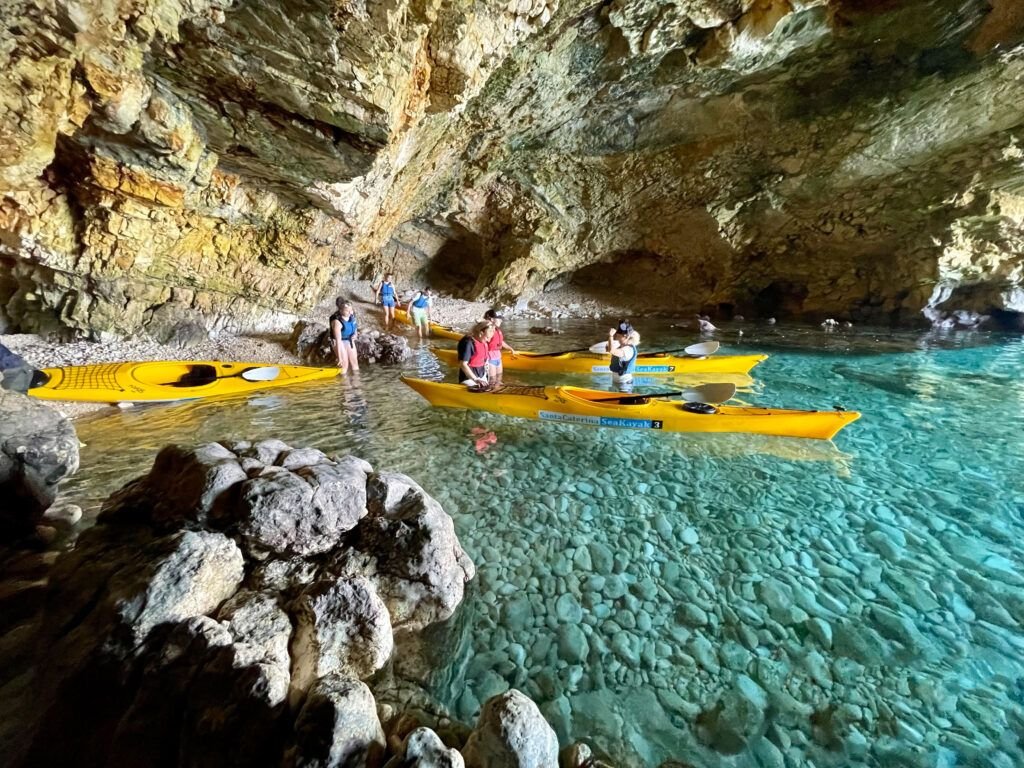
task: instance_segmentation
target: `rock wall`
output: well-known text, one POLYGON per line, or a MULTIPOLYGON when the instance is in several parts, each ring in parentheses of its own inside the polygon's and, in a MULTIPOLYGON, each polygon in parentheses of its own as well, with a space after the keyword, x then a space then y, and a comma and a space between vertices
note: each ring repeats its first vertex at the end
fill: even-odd
POLYGON ((572 281, 587 291, 629 293, 657 306, 804 317, 837 316, 880 320, 949 319, 956 309, 1016 323, 1021 312, 1024 164, 1018 143, 1024 124, 1024 18, 1011 0, 915 0, 900 4, 862 0, 688 0, 684 3, 519 0, 514 2, 329 0, 266 4, 212 0, 43 4, 20 0, 6 16, 0 62, 0 327, 122 336, 141 332, 162 340, 196 324, 208 332, 285 329, 327 293, 338 274, 377 274, 386 269, 467 297, 511 298, 572 281))

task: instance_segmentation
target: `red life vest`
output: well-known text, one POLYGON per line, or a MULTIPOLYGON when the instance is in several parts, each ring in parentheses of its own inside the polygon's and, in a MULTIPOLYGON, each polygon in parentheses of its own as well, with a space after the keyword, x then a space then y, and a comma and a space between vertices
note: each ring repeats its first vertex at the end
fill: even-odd
POLYGON ((486 365, 488 358, 488 344, 475 338, 472 338, 473 349, 469 364, 470 368, 479 368, 486 365))
POLYGON ((500 354, 503 342, 503 334, 501 330, 497 328, 495 328, 492 338, 488 344, 488 347, 491 352, 500 354))

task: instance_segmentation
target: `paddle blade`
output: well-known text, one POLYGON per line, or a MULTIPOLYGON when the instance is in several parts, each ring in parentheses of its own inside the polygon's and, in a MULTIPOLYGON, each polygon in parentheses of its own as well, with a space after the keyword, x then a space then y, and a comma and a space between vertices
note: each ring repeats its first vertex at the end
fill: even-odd
POLYGON ((733 398, 737 390, 735 384, 725 383, 714 383, 702 385, 687 389, 681 391, 681 399, 687 402, 716 403, 723 403, 733 398))
POLYGON ((684 350, 685 354, 689 356, 699 357, 703 357, 711 355, 718 351, 720 347, 720 343, 716 341, 700 343, 688 346, 684 350))
POLYGON ((593 345, 589 348, 589 352, 596 353, 608 353, 607 343, 602 341, 597 343, 593 345))
POLYGON ((248 381, 270 381, 276 379, 280 373, 280 369, 274 365, 270 367, 266 367, 250 368, 245 370, 240 374, 242 378, 248 381))

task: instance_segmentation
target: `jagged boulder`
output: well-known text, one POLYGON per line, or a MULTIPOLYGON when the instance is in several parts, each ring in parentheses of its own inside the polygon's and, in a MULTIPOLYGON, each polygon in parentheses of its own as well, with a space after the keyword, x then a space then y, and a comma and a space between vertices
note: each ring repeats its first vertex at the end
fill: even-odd
POLYGON ((56 498, 58 483, 77 470, 79 462, 79 443, 73 425, 58 412, 17 392, 0 389, 0 481, 0 535, 16 536, 29 532, 56 498))
MULTIPOLYGON (((191 447, 171 446, 160 452, 150 473, 126 485, 105 504, 97 525, 83 533, 76 548, 59 557, 51 573, 38 645, 48 652, 34 688, 35 728, 26 738, 26 767, 64 764, 138 766, 256 766, 285 764, 308 766, 381 764, 385 759, 383 734, 369 690, 357 680, 371 678, 393 655, 394 638, 389 606, 377 591, 396 578, 375 568, 379 554, 354 547, 368 510, 368 487, 373 467, 357 457, 328 457, 315 448, 294 448, 276 439, 257 442, 235 441, 191 447), (356 572, 344 552, 351 551, 369 566, 365 573, 356 572)), ((390 475, 396 490, 390 494, 374 480, 374 507, 382 515, 398 513, 388 498, 414 498, 431 512, 429 529, 450 532, 446 545, 464 558, 460 579, 474 572, 441 508, 407 477, 390 475)), ((435 557, 429 550, 413 550, 404 545, 407 557, 435 557)), ((394 542, 368 536, 361 547, 373 540, 390 551, 394 542)))
POLYGON ((559 755, 558 740, 554 731, 541 714, 536 704, 519 690, 511 689, 488 700, 483 706, 476 728, 470 736, 462 752, 467 768, 557 768, 559 755))
POLYGON ((389 609, 393 626, 397 629, 417 629, 449 618, 463 597, 465 584, 475 576, 475 567, 458 542, 451 519, 436 502, 413 481, 404 475, 390 473, 370 476, 368 483, 368 504, 372 511, 352 536, 353 548, 341 553, 337 565, 344 572, 360 572, 370 574, 389 609))

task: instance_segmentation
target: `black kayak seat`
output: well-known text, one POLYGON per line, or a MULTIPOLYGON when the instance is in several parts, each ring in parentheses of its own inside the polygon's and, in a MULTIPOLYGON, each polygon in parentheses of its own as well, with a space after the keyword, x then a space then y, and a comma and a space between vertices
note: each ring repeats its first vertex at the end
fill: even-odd
POLYGON ((217 370, 213 365, 198 364, 190 367, 189 371, 181 376, 178 381, 171 383, 171 386, 180 387, 195 387, 207 385, 217 380, 217 370))

